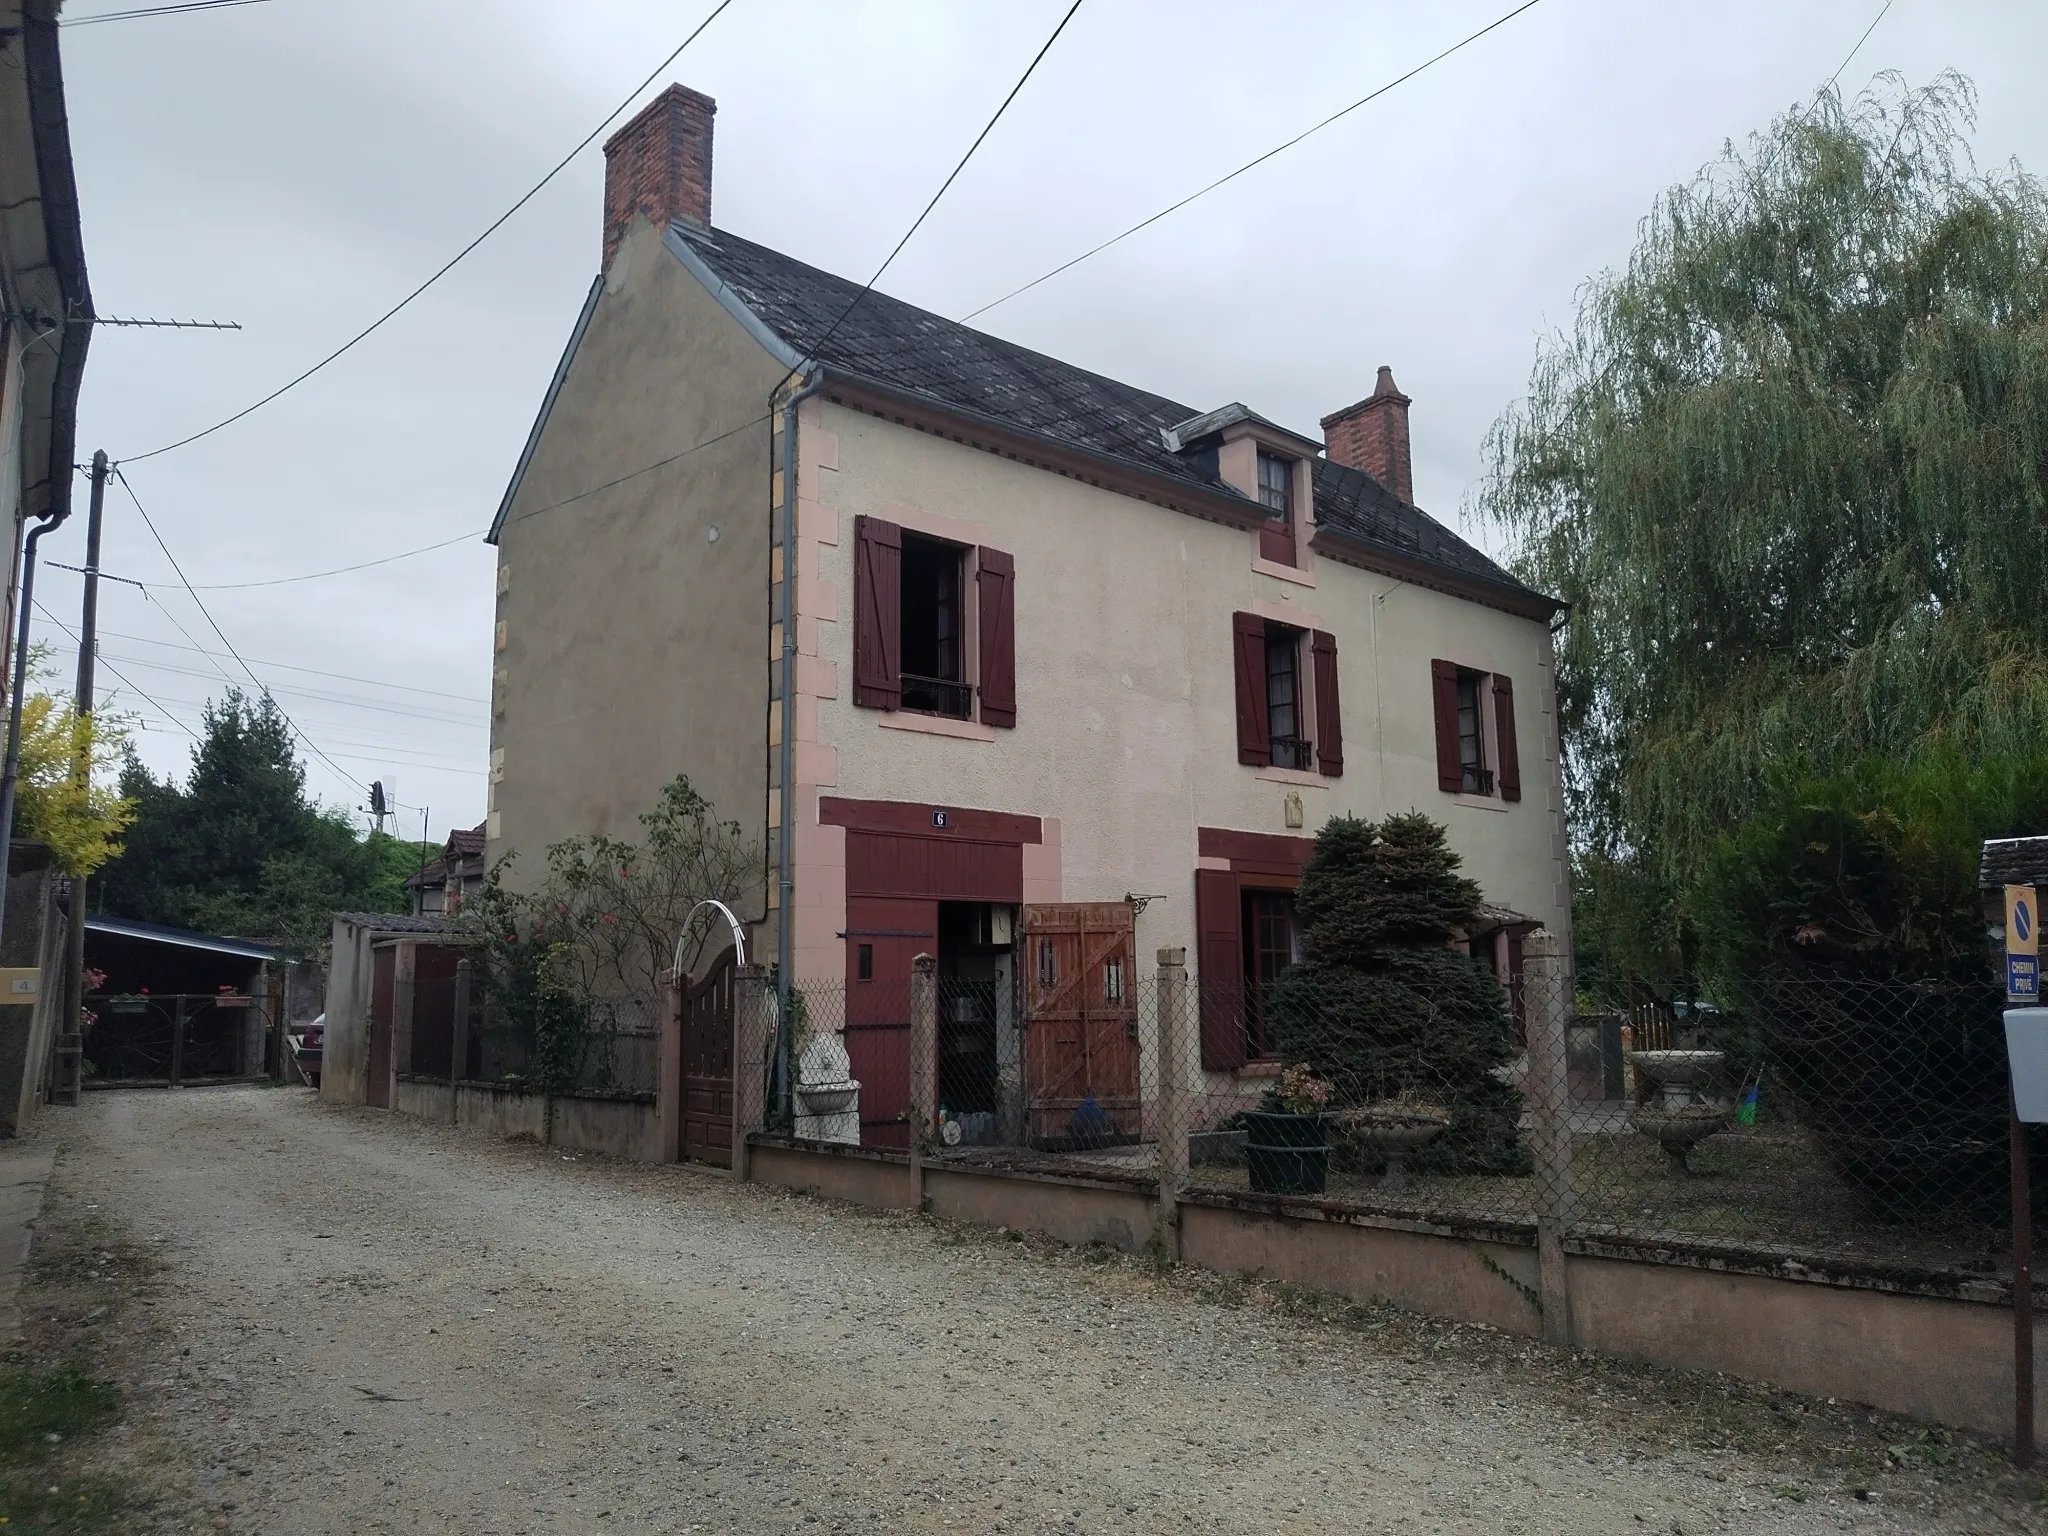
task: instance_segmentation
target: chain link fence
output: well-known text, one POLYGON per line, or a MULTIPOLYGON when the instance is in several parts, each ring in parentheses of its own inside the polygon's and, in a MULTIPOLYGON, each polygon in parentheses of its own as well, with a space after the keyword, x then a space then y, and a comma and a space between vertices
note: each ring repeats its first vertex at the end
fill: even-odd
POLYGON ((466 974, 421 975, 413 982, 409 1061, 404 1070, 425 1081, 459 1080, 513 1088, 624 1097, 654 1097, 659 1077, 660 1001, 628 996, 585 1000, 570 1018, 554 1020, 552 1038, 530 1018, 515 1018, 495 1005, 481 967, 473 963, 466 974))
POLYGON ((1178 1191, 1331 1202, 1384 1217, 1435 1225, 1541 1226, 1596 1244, 1715 1247, 1738 1257, 1989 1281, 2010 1275, 2009 1173, 2001 993, 1989 983, 1816 977, 1749 981, 1693 1008, 1624 1014, 1579 1011, 1562 966, 1538 944, 1523 972, 1506 981, 1455 949, 1375 973, 1299 964, 1262 987, 1235 977, 1208 983, 1173 963, 1139 976, 1113 957, 1057 991, 1005 972, 969 979, 921 969, 909 979, 800 984, 791 1002, 787 1089, 777 1091, 772 1042, 760 1041, 762 1121, 801 1140, 902 1151, 957 1165, 1169 1183, 1178 1191))

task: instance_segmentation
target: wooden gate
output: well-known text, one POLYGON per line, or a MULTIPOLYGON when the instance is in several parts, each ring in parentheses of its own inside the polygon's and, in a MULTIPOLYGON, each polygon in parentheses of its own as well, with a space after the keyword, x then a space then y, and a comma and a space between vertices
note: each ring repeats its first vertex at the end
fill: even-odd
POLYGON ((726 1167, 731 1166, 733 1111, 733 1039, 736 963, 734 952, 728 951, 715 962, 703 978, 691 984, 682 995, 680 1055, 681 1154, 684 1159, 726 1167))
POLYGON ((1032 1141, 1040 1146, 1065 1146, 1135 1138, 1142 1130, 1134 966, 1134 913, 1128 902, 1038 904, 1023 908, 1024 945, 1019 963, 1023 978, 1029 1124, 1032 1141), (1083 1110, 1091 1100, 1099 1114, 1083 1110))

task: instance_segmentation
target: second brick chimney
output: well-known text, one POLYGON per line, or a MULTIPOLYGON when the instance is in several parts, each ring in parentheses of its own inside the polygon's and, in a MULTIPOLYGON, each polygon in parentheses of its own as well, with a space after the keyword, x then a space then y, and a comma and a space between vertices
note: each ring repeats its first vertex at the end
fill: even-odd
POLYGON ((1389 366, 1381 365, 1373 393, 1363 401, 1322 419, 1327 457, 1330 461, 1365 471, 1402 500, 1412 504, 1413 496, 1409 420, 1410 398, 1398 390, 1389 366))
POLYGON ((711 208, 714 100, 674 83, 605 143, 606 165, 602 268, 607 271, 635 213, 644 214, 657 228, 665 228, 673 218, 709 229, 711 208))

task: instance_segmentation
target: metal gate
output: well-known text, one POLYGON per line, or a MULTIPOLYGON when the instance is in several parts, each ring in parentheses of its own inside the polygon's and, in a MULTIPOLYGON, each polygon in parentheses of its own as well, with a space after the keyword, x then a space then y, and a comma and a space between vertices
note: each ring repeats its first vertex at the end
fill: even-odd
POLYGON ((276 1030, 275 996, 221 993, 93 995, 84 1000, 91 1021, 84 1036, 85 1086, 172 1086, 239 1081, 264 1077, 276 1030))
POLYGON ((690 985, 681 995, 680 1099, 682 1114, 681 1154, 685 1159, 727 1167, 731 1165, 733 1113, 733 1036, 736 960, 730 950, 718 959, 702 979, 690 985))

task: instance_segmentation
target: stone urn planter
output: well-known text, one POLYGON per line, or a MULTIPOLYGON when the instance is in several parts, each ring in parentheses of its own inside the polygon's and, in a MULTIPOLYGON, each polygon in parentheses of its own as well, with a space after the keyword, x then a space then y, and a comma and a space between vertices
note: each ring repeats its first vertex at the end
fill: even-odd
POLYGON ((1664 1147, 1673 1176, 1690 1175, 1689 1154, 1697 1144, 1725 1127, 1725 1111, 1700 1099, 1698 1089, 1717 1074, 1726 1060, 1723 1052, 1712 1050, 1652 1050, 1631 1052, 1630 1060, 1638 1073, 1660 1086, 1659 1099, 1638 1106, 1631 1114, 1632 1126, 1664 1147))
POLYGON ((1326 1188, 1329 1150, 1322 1116, 1263 1110, 1246 1110, 1241 1116, 1246 1134, 1245 1147, 1250 1186, 1254 1192, 1287 1195, 1321 1195, 1326 1188))
POLYGON ((1339 1134, 1349 1143, 1386 1160, 1382 1184, 1389 1188, 1402 1188, 1409 1182, 1405 1167, 1406 1157, 1436 1137, 1448 1126, 1449 1116, 1431 1109, 1393 1105, 1370 1105, 1338 1112, 1330 1117, 1339 1134))

